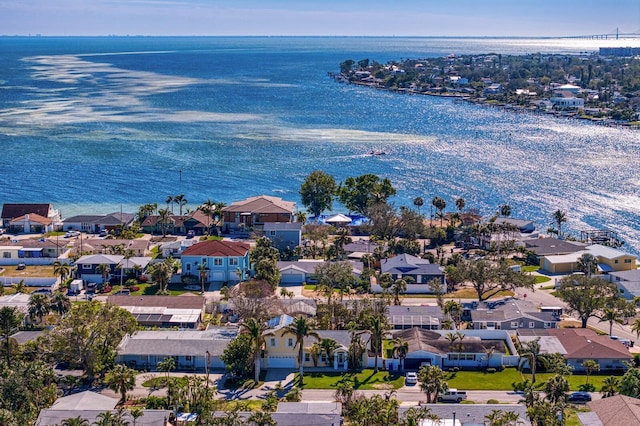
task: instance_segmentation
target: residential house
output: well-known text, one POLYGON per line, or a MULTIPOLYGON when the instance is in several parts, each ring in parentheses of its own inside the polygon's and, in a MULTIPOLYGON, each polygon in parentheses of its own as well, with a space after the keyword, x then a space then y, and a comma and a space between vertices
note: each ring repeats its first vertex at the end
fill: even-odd
MULTIPOLYGON (((271 417, 278 426, 298 426, 302 425, 315 426, 337 426, 341 425, 343 421, 342 414, 342 404, 335 402, 328 403, 324 402, 279 402, 276 412, 270 413, 271 417)), ((237 412, 237 416, 243 421, 247 421, 253 412, 237 412)), ((220 417, 227 415, 229 413, 223 412, 215 412, 213 416, 220 417)))
MULTIPOLYGON (((381 265, 381 269, 382 273, 387 273, 391 275, 394 280, 402 278, 404 279, 411 278, 413 281, 408 283, 406 293, 431 293, 432 291, 428 284, 433 278, 445 284, 444 268, 439 265, 430 263, 428 259, 423 259, 407 254, 402 254, 391 258, 382 260, 381 265)), ((376 282, 372 282, 371 289, 375 292, 382 292, 382 287, 376 282)))
MULTIPOLYGON (((265 354, 263 362, 265 368, 281 368, 294 369, 298 368, 298 350, 295 335, 286 332, 286 326, 294 320, 290 317, 284 316, 268 323, 270 328, 263 333, 265 341, 265 354)), ((319 357, 317 366, 308 350, 313 343, 319 341, 314 337, 308 336, 304 341, 304 368, 321 367, 343 371, 348 369, 348 349, 352 340, 352 332, 344 330, 316 330, 321 339, 328 338, 336 341, 337 347, 328 358, 325 353, 319 357)), ((363 343, 368 341, 368 336, 362 335, 358 337, 363 343)), ((368 363, 367 354, 365 353, 362 360, 364 366, 368 363)))
MULTIPOLYGON (((516 424, 519 426, 531 426, 527 413, 526 405, 522 404, 466 404, 462 406, 455 404, 423 404, 419 405, 429 410, 430 413, 436 416, 438 420, 431 420, 427 419, 421 420, 418 424, 421 426, 481 426, 488 424, 486 417, 490 415, 495 411, 508 412, 512 412, 518 415, 516 424)), ((399 415, 403 416, 409 408, 409 406, 399 406, 399 415)))
MULTIPOLYGON (((520 219, 505 217, 497 217, 491 219, 487 224, 487 232, 479 235, 477 243, 480 247, 488 250, 493 248, 498 249, 505 247, 515 247, 521 245, 523 240, 528 239, 537 238, 539 234, 536 230, 534 222, 527 219, 520 219)), ((476 242, 473 238, 471 242, 476 242)))
POLYGON ((68 231, 73 230, 90 233, 98 233, 103 230, 113 231, 119 228, 129 226, 133 221, 136 215, 129 213, 114 212, 106 215, 78 215, 67 218, 63 220, 63 230, 68 231))
POLYGON ((582 412, 580 411, 576 413, 583 425, 596 426, 623 426, 640 424, 640 399, 623 395, 613 395, 615 396, 594 400, 587 403, 591 412, 582 412))
POLYGON ((87 282, 101 283, 104 281, 108 281, 110 277, 116 274, 118 264, 125 258, 121 255, 111 255, 97 254, 95 255, 84 255, 75 261, 77 278, 87 282), (99 267, 101 265, 109 265, 109 272, 105 277, 99 267))
POLYGON ((205 307, 205 298, 201 296, 189 295, 184 295, 179 297, 171 296, 144 296, 115 295, 107 297, 107 302, 118 306, 130 312, 136 319, 139 325, 143 327, 177 327, 181 329, 197 329, 204 317, 205 307))
POLYGON ((611 272, 604 276, 607 279, 618 287, 619 294, 626 299, 631 300, 640 295, 640 269, 634 269, 634 270, 611 272))
POLYGON ((570 92, 566 91, 561 91, 557 92, 554 92, 555 96, 549 98, 554 108, 561 108, 580 109, 584 108, 584 99, 576 96, 570 92))
POLYGON ((569 254, 584 250, 585 244, 577 242, 563 240, 553 237, 529 239, 523 241, 525 249, 534 253, 539 259, 545 256, 554 255, 562 255, 569 254))
MULTIPOLYGON (((18 311, 24 315, 24 324, 27 324, 29 321, 28 315, 30 294, 18 293, 8 295, 4 295, 0 296, 0 308, 7 307, 14 308, 18 311)), ((2 284, 5 286, 12 284, 3 281, 2 284)))
POLYGON ((222 207, 224 227, 225 232, 247 231, 255 227, 261 230, 265 223, 282 222, 293 222, 295 207, 295 203, 287 201, 277 197, 261 195, 234 202, 228 206, 222 207))
POLYGON ((168 358, 174 358, 177 371, 199 371, 224 370, 225 366, 221 356, 229 343, 238 335, 238 327, 226 327, 210 327, 203 331, 195 330, 141 330, 125 336, 116 349, 117 354, 115 362, 125 364, 132 368, 147 370, 157 370, 158 363, 168 358))
MULTIPOLYGON (((87 421, 87 424, 95 424, 99 420, 98 416, 107 411, 115 413, 117 404, 120 399, 110 397, 91 391, 81 392, 58 398, 50 408, 41 410, 35 423, 35 426, 56 426, 62 424, 66 419, 79 417, 87 421)), ((170 410, 150 410, 144 409, 140 417, 134 420, 129 412, 125 410, 124 419, 127 425, 133 423, 140 426, 166 426, 169 419, 172 413, 170 410)))
POLYGON ((208 225, 210 225, 210 219, 199 210, 190 214, 181 216, 179 215, 169 215, 166 220, 162 220, 159 215, 151 215, 146 217, 140 225, 143 232, 151 234, 168 234, 187 235, 190 231, 195 235, 202 235, 207 233, 208 225))
POLYGON ((53 222, 51 219, 32 213, 31 214, 27 214, 14 219, 9 222, 8 231, 14 233, 45 233, 54 231, 55 229, 53 222))
POLYGON ((542 329, 557 328, 560 321, 560 316, 553 312, 547 312, 539 310, 532 304, 522 300, 512 298, 498 301, 492 301, 477 303, 465 304, 462 317, 463 321, 472 323, 473 329, 479 330, 486 329, 516 330, 524 328, 535 329, 542 329))
MULTIPOLYGON (((304 283, 317 283, 317 278, 315 272, 316 268, 321 265, 327 263, 326 261, 305 259, 306 260, 290 261, 278 261, 277 266, 281 274, 281 284, 286 285, 301 285, 304 283)), ((353 268, 353 273, 355 278, 358 280, 363 270, 363 265, 361 262, 349 261, 353 268)))
POLYGON ((106 254, 124 254, 125 251, 133 253, 134 256, 142 257, 149 255, 149 241, 145 239, 135 239, 131 240, 119 239, 82 239, 75 241, 75 249, 81 253, 106 254))
POLYGON ((54 259, 60 256, 68 250, 66 246, 66 241, 41 238, 39 239, 23 239, 12 241, 7 241, 5 245, 0 246, 0 258, 5 259, 13 259, 17 262, 22 262, 26 259, 45 258, 54 259))
POLYGON ((283 298, 278 300, 278 304, 280 305, 280 308, 284 314, 291 316, 303 315, 311 318, 316 316, 317 310, 317 304, 316 300, 307 298, 297 298, 291 299, 283 298))
MULTIPOLYGON (((10 232, 28 232, 19 228, 20 224, 16 223, 12 228, 11 221, 16 219, 23 218, 27 215, 37 215, 33 218, 45 218, 50 220, 50 224, 57 228, 61 222, 59 212, 53 208, 52 204, 32 204, 4 203, 0 217, 3 228, 8 228, 10 232)), ((34 223, 34 229, 29 232, 42 233, 42 229, 38 229, 38 225, 34 223)))
MULTIPOLYGON (((417 327, 393 331, 393 337, 408 343, 408 352, 404 362, 404 370, 417 370, 423 365, 430 365, 437 366, 444 370, 455 367, 469 369, 473 369, 485 367, 500 367, 510 365, 517 365, 518 361, 517 351, 507 331, 503 330, 462 330, 455 332, 444 330, 429 330, 417 327), (452 341, 447 335, 455 336, 458 334, 463 336, 462 340, 457 339, 452 341)), ((400 360, 396 358, 388 358, 384 360, 389 371, 395 371, 400 369, 400 360)))
POLYGON ((162 254, 162 258, 167 258, 171 257, 176 259, 181 257, 183 251, 190 247, 194 244, 200 242, 195 239, 182 239, 180 240, 172 241, 162 244, 159 249, 162 254))
POLYGON ((492 83, 487 87, 483 89, 483 95, 497 94, 502 92, 503 90, 502 85, 498 83, 492 83))
POLYGON ((249 256, 250 246, 246 243, 227 241, 210 240, 195 244, 183 251, 181 259, 182 273, 183 276, 195 276, 199 278, 202 271, 206 273, 205 281, 210 283, 213 282, 238 282, 250 276, 251 267, 249 256))
POLYGON ((289 250, 293 250, 295 247, 300 246, 302 238, 302 222, 268 222, 263 225, 263 229, 266 237, 271 241, 272 246, 276 248, 280 251, 289 250))
MULTIPOLYGON (((343 250, 347 253, 347 257, 350 259, 359 260, 365 255, 373 255, 376 249, 383 248, 379 243, 373 242, 368 238, 362 238, 353 241, 343 246, 343 250)), ((374 265, 369 265, 370 268, 374 265)))
POLYGON ((523 342, 539 339, 541 353, 560 353, 571 367, 577 372, 584 372, 583 361, 590 359, 596 361, 600 367, 600 371, 608 373, 625 371, 626 367, 625 363, 631 361, 633 357, 625 345, 619 340, 610 339, 607 335, 599 335, 592 330, 579 328, 559 328, 543 330, 518 330, 518 339, 523 342))
POLYGON ((404 306, 389 306, 387 310, 387 322, 393 329, 398 330, 406 329, 416 327, 426 329, 437 330, 442 328, 442 323, 444 315, 440 306, 434 305, 404 306))
POLYGON ((578 261, 583 254, 590 254, 595 256, 598 262, 598 268, 599 272, 606 273, 617 271, 633 270, 637 268, 636 260, 636 256, 611 247, 595 244, 584 247, 583 250, 563 255, 558 255, 544 256, 540 261, 540 265, 541 269, 549 273, 556 274, 569 274, 581 270, 578 266, 578 261))

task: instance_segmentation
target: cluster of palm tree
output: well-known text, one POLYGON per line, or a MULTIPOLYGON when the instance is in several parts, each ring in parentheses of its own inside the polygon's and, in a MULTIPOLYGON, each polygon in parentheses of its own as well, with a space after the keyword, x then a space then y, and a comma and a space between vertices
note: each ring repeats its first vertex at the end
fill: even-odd
POLYGON ((207 199, 203 204, 197 208, 206 216, 208 221, 207 226, 207 232, 211 233, 210 232, 212 226, 218 226, 223 216, 222 208, 225 207, 225 203, 212 201, 211 199, 207 199))
POLYGON ((170 257, 163 261, 152 264, 149 268, 149 272, 154 283, 158 284, 158 294, 167 294, 168 292, 167 288, 176 267, 175 260, 170 257))
POLYGON ((30 294, 28 305, 28 311, 30 318, 40 323, 45 316, 53 312, 62 317, 71 309, 71 303, 68 297, 60 291, 56 291, 50 295, 39 293, 30 294))
POLYGON ((184 193, 180 193, 180 194, 172 196, 173 195, 169 195, 166 200, 167 208, 172 214, 174 213, 173 208, 174 203, 179 207, 179 215, 182 216, 183 212, 183 207, 187 205, 188 201, 186 198, 184 193))

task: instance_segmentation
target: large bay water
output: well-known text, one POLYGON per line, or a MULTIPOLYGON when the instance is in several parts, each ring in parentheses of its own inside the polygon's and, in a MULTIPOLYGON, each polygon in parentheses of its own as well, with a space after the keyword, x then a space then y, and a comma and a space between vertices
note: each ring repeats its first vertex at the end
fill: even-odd
POLYGON ((299 202, 298 190, 305 176, 319 168, 339 179, 370 173, 390 178, 398 191, 394 204, 411 206, 416 195, 428 200, 439 194, 452 208, 456 197, 465 197, 468 206, 490 215, 502 203, 511 204, 513 216, 533 219, 545 231, 556 208, 568 212, 567 228, 575 234, 584 229, 607 228, 617 230, 635 253, 640 247, 640 132, 544 116, 521 114, 434 97, 398 94, 336 83, 326 75, 346 59, 395 60, 457 54, 497 52, 502 54, 591 52, 602 46, 639 45, 639 41, 610 41, 534 39, 340 38, 145 38, 4 38, 0 40, 0 202, 53 202, 65 215, 136 210, 141 203, 163 203, 168 195, 184 193, 192 208, 209 198, 227 203, 253 195, 268 194, 299 202), (366 156, 370 150, 385 150, 385 156, 366 156))

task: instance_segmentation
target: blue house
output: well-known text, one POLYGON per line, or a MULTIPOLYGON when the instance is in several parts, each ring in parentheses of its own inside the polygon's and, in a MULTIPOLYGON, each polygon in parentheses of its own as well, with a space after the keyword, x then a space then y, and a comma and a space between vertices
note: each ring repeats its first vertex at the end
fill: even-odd
POLYGON ((288 249, 292 250, 296 247, 300 245, 302 237, 302 223, 298 222, 275 222, 271 223, 265 223, 264 228, 265 236, 271 240, 272 246, 281 251, 288 249))
POLYGON ((210 283, 238 282, 249 277, 251 268, 249 257, 250 245, 245 243, 229 241, 218 241, 212 240, 195 244, 183 251, 181 259, 182 273, 183 276, 194 276, 200 279, 201 272, 206 272, 205 282, 210 283))
POLYGON ((121 255, 111 255, 97 254, 93 255, 84 255, 74 262, 77 267, 77 277, 87 282, 93 282, 100 283, 103 281, 103 275, 98 269, 99 265, 105 264, 109 266, 110 271, 108 276, 104 277, 108 280, 110 276, 117 273, 117 266, 125 257, 121 255))

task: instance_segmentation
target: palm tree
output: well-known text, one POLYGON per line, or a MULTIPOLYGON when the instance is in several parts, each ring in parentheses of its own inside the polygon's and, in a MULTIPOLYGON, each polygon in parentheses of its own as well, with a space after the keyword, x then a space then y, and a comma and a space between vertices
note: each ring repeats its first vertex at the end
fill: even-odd
POLYGON ((333 364, 334 358, 334 352, 339 346, 335 340, 330 338, 324 338, 320 341, 319 345, 321 349, 322 353, 324 353, 326 357, 326 361, 329 365, 333 364))
POLYGON ((164 361, 159 361, 157 364, 157 370, 166 372, 166 377, 165 384, 168 384, 169 380, 169 375, 171 371, 175 370, 176 366, 176 362, 174 357, 168 357, 163 360, 164 361))
POLYGON ((597 272, 598 268, 598 259, 593 255, 589 253, 585 253, 578 258, 577 265, 578 270, 582 272, 587 276, 591 276, 597 272))
POLYGON ((299 349, 298 356, 300 383, 301 388, 303 385, 303 367, 304 359, 303 355, 304 347, 304 339, 307 337, 314 337, 319 340, 320 340, 318 333, 314 331, 314 322, 299 314, 293 321, 293 322, 285 327, 285 334, 293 334, 296 339, 296 345, 299 349))
POLYGON ((183 208, 188 202, 189 201, 185 198, 185 194, 181 193, 173 197, 173 201, 179 206, 179 214, 181 217, 183 212, 183 208))
POLYGON ((444 219, 443 211, 446 207, 446 201, 442 198, 438 196, 437 196, 433 198, 432 203, 432 204, 438 211, 441 223, 441 228, 443 225, 443 217, 444 219))
POLYGON ((632 325, 631 330, 636 332, 638 338, 640 338, 640 318, 637 318, 632 325))
POLYGON ((532 380, 532 384, 535 384, 536 378, 536 366, 538 358, 540 354, 541 347, 539 342, 540 338, 526 342, 522 344, 519 356, 518 368, 522 369, 526 363, 528 364, 531 372, 532 380))
POLYGON ((600 371, 600 364, 594 360, 592 359, 588 359, 581 363, 585 371, 586 377, 586 384, 588 384, 590 374, 594 372, 600 371))
POLYGON ((414 279, 410 276, 405 276, 407 277, 396 279, 391 287, 391 291, 394 297, 394 305, 399 306, 401 302, 399 298, 401 294, 407 291, 407 285, 414 282, 414 279))
POLYGON ((273 419, 272 415, 268 412, 261 411, 257 411, 252 413, 247 420, 251 425, 260 426, 277 426, 277 422, 273 419))
POLYGON ((209 235, 210 234, 211 226, 210 222, 211 216, 214 210, 214 203, 212 200, 208 199, 199 207, 199 209, 207 218, 207 235, 209 235))
POLYGON ((150 267, 150 271, 152 280, 159 286, 158 294, 165 294, 167 291, 167 286, 170 281, 173 274, 173 259, 169 258, 162 262, 154 264, 150 267))
POLYGON ((55 276, 59 276, 61 280, 62 281, 66 280, 69 276, 71 272, 71 266, 68 264, 59 260, 55 260, 53 264, 53 272, 55 276))
POLYGON ((102 275, 102 284, 104 285, 106 282, 111 272, 111 268, 110 265, 106 264, 99 264, 96 268, 96 272, 102 275))
POLYGON ((24 279, 21 279, 17 284, 13 284, 14 290, 15 288, 16 293, 20 293, 25 294, 28 292, 28 289, 24 279))
POLYGON ((157 224, 161 225, 160 226, 163 237, 165 237, 167 232, 167 229, 169 221, 171 214, 169 210, 167 209, 162 209, 158 210, 158 219, 157 224))
POLYGON ((33 319, 37 319, 38 324, 42 322, 42 318, 48 314, 51 310, 49 298, 46 294, 31 294, 29 298, 28 306, 28 310, 29 316, 33 319))
POLYGON ((173 215, 173 210, 172 205, 173 207, 174 198, 173 196, 169 195, 166 200, 167 208, 166 210, 171 212, 173 215))
POLYGON ((418 376, 421 390, 426 393, 427 403, 435 403, 438 399, 438 393, 445 392, 448 388, 444 374, 438 366, 424 365, 419 369, 418 376))
POLYGON ((65 419, 61 422, 60 426, 90 426, 90 422, 88 420, 84 419, 79 416, 78 416, 74 418, 69 418, 65 419))
POLYGON ((456 199, 455 203, 457 208, 459 212, 462 212, 466 204, 465 200, 461 197, 460 197, 456 199))
POLYGON ((23 317, 22 313, 17 310, 17 308, 5 306, 0 309, 0 328, 6 347, 6 358, 7 366, 11 367, 10 337, 16 328, 22 323, 23 317))
POLYGON ((609 336, 613 335, 612 334, 612 330, 614 322, 619 324, 623 323, 622 315, 619 310, 612 308, 608 307, 603 310, 602 316, 600 318, 600 322, 605 322, 605 321, 609 322, 609 336))
POLYGON ((370 333, 370 343, 371 349, 374 353, 375 359, 374 369, 377 374, 378 371, 378 358, 382 353, 382 344, 385 332, 388 330, 388 325, 386 321, 386 317, 383 315, 370 315, 367 320, 367 329, 370 333))
POLYGON ((409 348, 408 343, 400 338, 397 338, 393 340, 394 347, 393 350, 394 356, 398 357, 400 361, 400 370, 404 372, 404 361, 407 355, 409 348))
POLYGON ((602 382, 602 386, 601 390, 602 398, 610 397, 616 395, 619 385, 619 381, 617 377, 613 376, 605 377, 602 382))
POLYGON ((562 239, 562 224, 567 222, 567 218, 566 213, 559 209, 553 213, 552 217, 553 219, 552 224, 556 224, 558 233, 558 238, 562 239))
POLYGON ((126 400, 126 392, 135 388, 136 371, 122 364, 118 364, 105 375, 105 381, 112 390, 121 394, 121 401, 123 404, 126 400))
POLYGON ((413 203, 417 208, 418 210, 419 215, 420 213, 420 209, 424 204, 424 199, 421 197, 416 197, 415 199, 414 197, 413 203))
POLYGON ((201 293, 204 294, 205 290, 205 283, 207 279, 209 269, 205 263, 203 263, 197 265, 197 270, 198 268, 201 284, 201 293))
POLYGON ((130 414, 133 419, 133 426, 136 426, 137 420, 139 418, 143 416, 143 411, 140 407, 136 407, 129 410, 130 414))
POLYGON ((267 328, 266 323, 260 321, 250 317, 247 321, 240 324, 241 333, 247 334, 250 338, 251 346, 253 351, 254 369, 254 379, 255 383, 259 383, 260 371, 260 358, 264 341, 263 333, 267 328))

